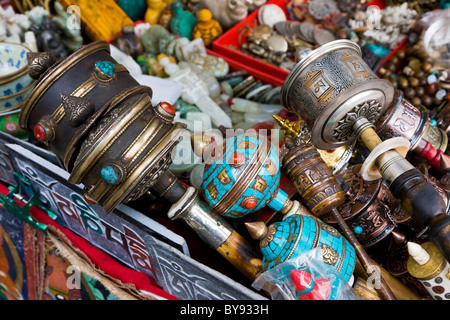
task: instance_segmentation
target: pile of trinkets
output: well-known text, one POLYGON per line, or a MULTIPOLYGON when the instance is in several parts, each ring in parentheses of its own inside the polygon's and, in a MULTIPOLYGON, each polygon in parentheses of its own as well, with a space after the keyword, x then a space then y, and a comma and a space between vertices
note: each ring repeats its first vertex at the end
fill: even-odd
MULTIPOLYGON (((359 142, 329 150, 320 150, 311 144, 311 133, 305 122, 296 114, 288 111, 282 105, 282 88, 265 83, 245 70, 235 70, 221 57, 208 50, 215 39, 254 10, 259 9, 257 25, 246 33, 247 40, 242 45, 242 51, 291 71, 296 65, 293 59, 338 39, 349 39, 363 48, 363 58, 371 69, 394 86, 399 103, 373 126, 382 139, 405 136, 412 144, 408 160, 424 174, 448 206, 450 202, 450 162, 446 156, 450 123, 450 105, 448 98, 450 71, 438 67, 423 47, 423 33, 418 24, 418 11, 406 3, 375 11, 358 0, 335 1, 315 0, 307 1, 289 0, 284 7, 263 1, 253 1, 251 6, 244 1, 168 0, 130 1, 119 0, 118 4, 136 24, 124 26, 121 33, 110 39, 111 55, 128 69, 137 81, 154 89, 153 106, 158 109, 163 101, 171 101, 164 110, 172 112, 173 122, 184 124, 191 139, 179 142, 169 170, 186 185, 196 188, 207 206, 233 222, 237 229, 249 238, 262 255, 261 275, 253 282, 253 288, 269 292, 275 283, 284 289, 270 293, 273 299, 323 300, 332 299, 390 299, 393 295, 369 286, 363 264, 367 256, 378 267, 385 282, 394 290, 396 299, 450 299, 449 264, 427 235, 427 227, 412 219, 381 178, 367 182, 361 175, 361 165, 371 152, 359 142), (223 162, 209 163, 202 152, 214 145, 223 146, 223 162), (407 41, 379 67, 382 60, 407 37, 407 41), (365 23, 370 18, 381 27, 368 28, 365 23), (332 206, 340 212, 344 225, 333 213, 332 206), (211 138, 207 142, 195 143, 198 136, 211 138), (260 156, 266 160, 258 166, 251 166, 260 156), (260 147, 269 140, 268 149, 260 147), (296 190, 288 189, 294 183, 296 190)), ((32 52, 51 52, 59 62, 79 49, 83 42, 81 31, 67 28, 68 15, 56 0, 52 12, 39 6, 18 15, 7 9, 0 12, 7 31, 0 40, 28 44, 32 52)))

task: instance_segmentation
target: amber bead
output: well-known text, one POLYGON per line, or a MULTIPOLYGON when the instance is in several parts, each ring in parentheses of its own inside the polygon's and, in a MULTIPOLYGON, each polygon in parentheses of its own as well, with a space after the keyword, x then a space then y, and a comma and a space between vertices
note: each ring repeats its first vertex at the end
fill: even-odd
POLYGON ((410 87, 409 87, 404 90, 404 94, 406 98, 411 100, 412 99, 416 96, 416 90, 414 88, 410 87))
POLYGON ((409 66, 415 71, 417 71, 421 69, 422 65, 421 61, 419 59, 415 58, 414 58, 409 61, 408 66, 409 66))
POLYGON ((425 72, 422 70, 417 70, 419 71, 415 71, 414 76, 420 79, 421 77, 425 76, 425 72))
POLYGON ((398 84, 400 88, 404 89, 408 87, 409 85, 408 79, 404 77, 400 77, 398 80, 398 84))
POLYGON ((422 65, 422 69, 425 73, 429 73, 431 72, 432 68, 433 67, 431 63, 427 62, 424 62, 422 65))
POLYGON ((409 85, 414 88, 419 86, 420 83, 418 78, 412 77, 411 76, 408 80, 409 85))
POLYGON ((419 97, 420 97, 424 96, 426 92, 425 93, 425 88, 421 86, 417 86, 419 87, 415 88, 416 95, 419 97))
POLYGON ((429 95, 431 95, 435 94, 435 93, 438 89, 438 84, 436 83, 432 83, 427 86, 427 91, 429 95))
POLYGON ((387 71, 387 69, 383 67, 382 67, 378 70, 378 74, 381 76, 385 76, 387 71))
POLYGON ((422 104, 422 100, 418 97, 415 97, 411 99, 411 103, 414 105, 418 105, 422 104))
POLYGON ((427 95, 426 95, 421 98, 421 100, 422 104, 427 107, 430 107, 433 103, 433 98, 431 96, 427 95))
POLYGON ((405 59, 406 58, 406 54, 405 50, 401 49, 403 50, 398 50, 396 54, 397 57, 401 60, 405 59))

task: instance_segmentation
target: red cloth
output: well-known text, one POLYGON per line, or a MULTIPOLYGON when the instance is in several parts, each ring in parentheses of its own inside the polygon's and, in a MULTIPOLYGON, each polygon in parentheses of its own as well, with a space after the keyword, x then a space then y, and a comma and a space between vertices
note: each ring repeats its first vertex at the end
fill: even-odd
MULTIPOLYGON (((144 290, 165 299, 172 300, 178 300, 177 298, 164 291, 150 276, 146 274, 124 266, 112 257, 103 251, 93 246, 85 239, 75 234, 68 229, 63 227, 47 215, 44 211, 37 207, 32 207, 30 214, 39 222, 46 224, 48 226, 53 226, 64 234, 74 247, 82 251, 87 256, 97 269, 101 270, 107 275, 115 279, 119 280, 124 284, 132 284, 139 290, 144 290)), ((0 192, 6 196, 10 191, 7 187, 0 183, 0 192)))

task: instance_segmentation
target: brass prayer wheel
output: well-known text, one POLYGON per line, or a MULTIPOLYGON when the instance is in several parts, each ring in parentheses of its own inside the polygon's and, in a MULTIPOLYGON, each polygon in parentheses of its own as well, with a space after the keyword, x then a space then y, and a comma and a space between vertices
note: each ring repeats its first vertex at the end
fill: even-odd
POLYGON ((309 142, 296 147, 292 142, 289 146, 286 141, 287 146, 291 148, 283 159, 283 166, 288 176, 298 190, 303 203, 308 207, 313 214, 319 217, 327 213, 330 213, 332 209, 337 207, 345 202, 345 195, 333 174, 321 157, 318 151, 309 142))
POLYGON ((49 147, 63 162, 67 170, 73 165, 76 147, 85 134, 100 117, 127 97, 126 93, 143 92, 152 93, 150 88, 140 86, 124 66, 118 63, 111 57, 109 44, 105 42, 95 42, 84 47, 65 59, 52 65, 48 53, 29 57, 29 71, 35 78, 39 78, 39 82, 25 103, 20 114, 19 122, 22 128, 35 132, 40 140, 45 142, 49 147))

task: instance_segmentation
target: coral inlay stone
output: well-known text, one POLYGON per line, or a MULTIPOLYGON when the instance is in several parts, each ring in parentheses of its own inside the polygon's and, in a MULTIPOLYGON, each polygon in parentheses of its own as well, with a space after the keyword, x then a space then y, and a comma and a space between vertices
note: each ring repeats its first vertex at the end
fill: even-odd
POLYGON ((246 202, 245 206, 247 209, 251 209, 255 207, 257 203, 255 200, 251 200, 247 202, 246 202))
POLYGON ((175 115, 176 111, 174 107, 170 104, 166 102, 162 102, 161 104, 161 108, 168 113, 172 115, 175 115))
POLYGON ((36 124, 34 128, 34 134, 37 140, 41 141, 45 141, 46 139, 46 132, 44 128, 41 124, 36 124))

